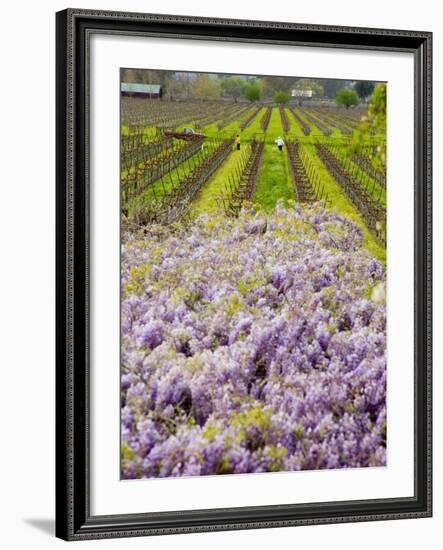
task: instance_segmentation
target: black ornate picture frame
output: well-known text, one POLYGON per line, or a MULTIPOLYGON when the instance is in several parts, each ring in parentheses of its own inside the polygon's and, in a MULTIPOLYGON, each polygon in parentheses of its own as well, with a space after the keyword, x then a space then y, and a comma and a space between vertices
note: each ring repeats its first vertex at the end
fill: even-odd
POLYGON ((432 419, 431 415, 432 305, 432 192, 432 33, 411 31, 327 26, 274 22, 218 19, 196 17, 68 9, 56 14, 56 134, 56 438, 56 536, 66 540, 75 540, 305 525, 430 517, 432 513, 432 419), (303 504, 262 505, 253 507, 95 516, 90 513, 90 392, 89 278, 90 274, 89 232, 90 141, 89 48, 91 35, 96 34, 185 38, 191 40, 208 40, 250 42, 324 48, 361 49, 414 54, 415 110, 414 146, 415 150, 414 259, 414 362, 415 366, 414 497, 303 504))

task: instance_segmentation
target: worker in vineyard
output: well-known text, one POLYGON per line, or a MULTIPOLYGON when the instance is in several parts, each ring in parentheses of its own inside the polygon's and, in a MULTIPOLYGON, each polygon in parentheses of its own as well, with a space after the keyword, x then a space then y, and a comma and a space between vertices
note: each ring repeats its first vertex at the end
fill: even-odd
POLYGON ((236 148, 239 152, 240 148, 240 137, 238 133, 235 139, 236 148))
POLYGON ((281 136, 279 136, 276 141, 275 141, 277 145, 279 150, 282 151, 284 143, 284 142, 281 136))

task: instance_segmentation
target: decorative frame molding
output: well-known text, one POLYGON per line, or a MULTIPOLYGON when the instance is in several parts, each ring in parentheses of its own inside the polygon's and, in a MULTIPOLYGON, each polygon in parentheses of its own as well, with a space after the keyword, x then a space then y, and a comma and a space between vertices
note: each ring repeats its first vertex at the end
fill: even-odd
POLYGON ((426 32, 302 24, 280 22, 237 20, 168 15, 69 9, 56 14, 56 255, 56 536, 70 540, 261 528, 428 517, 432 515, 432 192, 432 33, 426 32), (414 54, 415 79, 415 257, 415 335, 414 339, 415 359, 415 497, 307 504, 267 506, 91 517, 89 503, 89 204, 89 47, 91 35, 97 33, 229 41, 410 52, 414 54))

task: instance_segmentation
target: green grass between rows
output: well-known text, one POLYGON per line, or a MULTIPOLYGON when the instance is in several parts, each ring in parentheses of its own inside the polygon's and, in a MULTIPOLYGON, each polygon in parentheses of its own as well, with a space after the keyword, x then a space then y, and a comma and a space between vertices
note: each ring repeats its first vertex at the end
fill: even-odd
POLYGON ((338 184, 332 177, 322 162, 317 155, 313 143, 304 145, 310 154, 313 163, 324 187, 325 194, 327 195, 329 207, 334 210, 340 215, 346 216, 355 222, 361 227, 363 231, 366 248, 379 260, 386 261, 386 249, 377 242, 367 228, 361 216, 358 211, 348 199, 338 184))
POLYGON ((274 209, 277 200, 282 199, 286 205, 289 199, 295 199, 295 191, 290 171, 286 150, 280 151, 274 141, 280 136, 284 137, 280 114, 278 109, 274 108, 271 117, 269 126, 266 135, 263 158, 261 168, 258 179, 256 192, 254 198, 254 202, 261 208, 269 211, 274 209))
POLYGON ((249 145, 245 145, 238 152, 233 145, 233 150, 226 160, 222 164, 203 187, 199 191, 194 201, 194 208, 196 213, 212 211, 218 209, 217 202, 217 198, 221 195, 225 193, 225 185, 230 177, 235 180, 235 173, 240 170, 241 166, 247 158, 249 151, 249 145))
MULTIPOLYGON (((300 126, 288 109, 287 114, 290 124, 290 130, 286 135, 283 131, 280 114, 278 108, 273 107, 270 123, 265 133, 261 130, 260 122, 266 111, 262 108, 248 128, 241 130, 239 123, 252 112, 252 108, 240 119, 233 122, 220 131, 214 123, 200 130, 209 139, 226 139, 240 134, 242 146, 240 154, 235 150, 231 153, 197 195, 194 202, 195 213, 217 209, 217 197, 225 191, 225 184, 235 168, 239 167, 240 159, 253 135, 266 142, 254 200, 258 208, 272 212, 278 199, 283 199, 284 203, 296 198, 285 148, 280 153, 274 141, 281 135, 285 141, 297 138, 308 150, 318 173, 324 183, 324 190, 328 197, 330 207, 338 213, 351 219, 362 227, 366 246, 370 253, 382 261, 386 261, 386 250, 375 239, 365 226, 363 219, 336 182, 316 154, 314 142, 328 140, 317 127, 305 119, 301 111, 297 110, 298 114, 311 126, 310 136, 304 136, 300 126)), ((128 203, 130 208, 149 199, 150 193, 146 191, 128 203)), ((188 172, 187 166, 180 166, 172 172, 171 177, 175 178, 188 172)), ((336 128, 330 137, 340 139, 343 134, 336 128)), ((161 182, 156 182, 155 191, 161 193, 162 187, 161 182)), ((172 179, 167 177, 163 181, 168 188, 172 179)), ((146 136, 152 135, 152 129, 146 129, 146 136)), ((186 124, 178 128, 179 131, 184 127, 193 125, 186 124)))

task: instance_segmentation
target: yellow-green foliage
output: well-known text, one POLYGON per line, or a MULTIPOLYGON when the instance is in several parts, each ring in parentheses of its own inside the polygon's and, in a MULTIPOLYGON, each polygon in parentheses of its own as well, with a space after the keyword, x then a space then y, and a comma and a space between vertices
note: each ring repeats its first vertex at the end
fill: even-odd
POLYGON ((237 294, 233 294, 230 299, 227 305, 226 312, 228 319, 232 319, 232 318, 237 312, 242 310, 246 308, 247 306, 241 297, 237 294))
POLYGON ((264 410, 261 406, 257 404, 245 412, 234 413, 231 418, 231 423, 233 427, 240 428, 238 434, 239 440, 245 439, 247 435, 246 433, 247 429, 252 427, 256 428, 262 433, 266 432, 269 427, 271 413, 271 409, 264 410))
POLYGON ((225 454, 221 460, 218 465, 217 468, 217 473, 220 474, 225 474, 232 473, 232 468, 228 457, 225 454))
POLYGON ((268 466, 270 471, 276 472, 281 470, 283 466, 283 460, 289 451, 283 446, 268 445, 265 450, 265 454, 271 458, 271 461, 268 466))
POLYGON ((207 423, 202 433, 202 436, 209 441, 209 443, 213 442, 213 441, 218 433, 220 433, 221 429, 221 428, 212 424, 208 423, 207 423))
POLYGON ((137 267, 133 266, 130 270, 129 275, 129 279, 125 284, 124 288, 127 293, 140 293, 143 289, 143 284, 145 281, 151 270, 151 266, 147 264, 143 264, 137 267))
POLYGON ((121 459, 124 460, 132 460, 134 457, 134 453, 133 451, 126 442, 122 442, 121 447, 121 459))
POLYGON ((295 435, 297 439, 301 440, 304 436, 304 430, 302 421, 299 419, 294 430, 294 435, 295 435))
POLYGON ((248 278, 245 280, 243 279, 238 282, 238 289, 241 294, 244 295, 248 294, 251 290, 256 289, 254 288, 265 286, 266 282, 263 278, 259 279, 255 278, 248 278))

